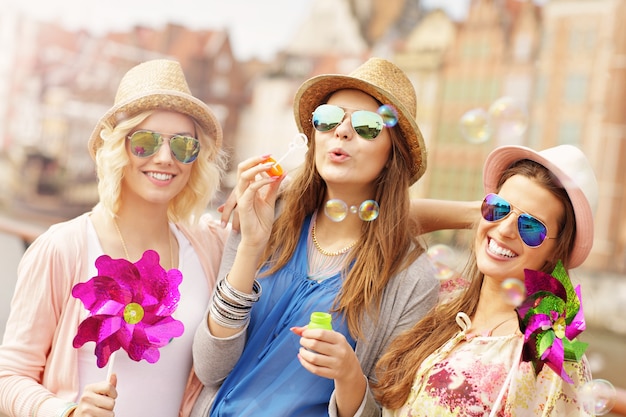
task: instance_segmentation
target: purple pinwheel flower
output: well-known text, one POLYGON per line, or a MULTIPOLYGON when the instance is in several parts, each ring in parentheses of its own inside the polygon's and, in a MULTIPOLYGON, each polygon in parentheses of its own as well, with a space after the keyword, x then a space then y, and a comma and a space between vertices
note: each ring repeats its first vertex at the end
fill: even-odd
POLYGON ((572 383, 571 379, 564 370, 564 361, 579 361, 587 347, 586 343, 581 342, 575 339, 586 327, 582 309, 580 286, 574 288, 560 260, 551 275, 539 271, 525 270, 525 285, 528 296, 522 304, 516 308, 520 321, 520 328, 524 335, 524 345, 522 355, 522 360, 531 362, 537 374, 545 364, 549 367, 566 381, 572 383))
POLYGON ((141 259, 134 264, 124 259, 113 259, 107 255, 100 256, 95 263, 99 274, 86 282, 76 284, 72 290, 72 295, 81 300, 90 314, 79 326, 72 345, 77 349, 85 343, 91 341, 96 342, 95 351, 98 367, 104 367, 112 354, 120 348, 124 349, 132 360, 137 361, 144 359, 150 363, 155 363, 160 357, 159 348, 168 344, 171 339, 182 335, 184 330, 183 323, 171 317, 180 299, 178 287, 182 280, 182 273, 176 269, 166 271, 160 266, 158 253, 149 249, 143 255, 141 259))

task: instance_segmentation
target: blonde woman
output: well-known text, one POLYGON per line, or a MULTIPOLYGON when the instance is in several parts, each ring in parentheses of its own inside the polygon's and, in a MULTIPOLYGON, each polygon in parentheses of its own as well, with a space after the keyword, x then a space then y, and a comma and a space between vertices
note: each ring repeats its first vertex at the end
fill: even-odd
POLYGON ((173 416, 178 414, 185 397, 188 402, 196 380, 192 373, 191 345, 195 328, 201 320, 214 285, 227 231, 202 216, 219 185, 223 170, 222 131, 213 113, 203 102, 192 96, 179 63, 171 60, 153 60, 138 65, 127 72, 120 83, 114 105, 97 123, 89 140, 89 151, 96 163, 100 201, 90 212, 52 227, 32 243, 19 264, 17 284, 0 353, 0 411, 13 417, 72 416, 173 416), (158 362, 133 361, 122 351, 118 351, 109 380, 107 376, 108 368, 97 368, 92 342, 75 349, 72 343, 79 325, 88 314, 80 300, 71 296, 72 287, 97 275, 95 260, 102 254, 135 262, 149 249, 156 250, 164 270, 175 268, 182 272, 179 303, 173 317, 184 325, 185 332, 162 348, 158 362))

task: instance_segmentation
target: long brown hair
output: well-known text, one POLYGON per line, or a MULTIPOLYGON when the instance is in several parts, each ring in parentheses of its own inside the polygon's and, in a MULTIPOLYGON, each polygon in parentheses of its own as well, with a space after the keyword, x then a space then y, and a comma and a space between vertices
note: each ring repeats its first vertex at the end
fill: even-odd
MULTIPOLYGON (((473 318, 477 307, 484 276, 478 269, 475 256, 471 256, 464 272, 466 276, 472 278, 470 284, 464 293, 451 302, 437 306, 415 325, 392 342, 377 364, 376 372, 378 377, 378 382, 374 384, 374 393, 380 404, 389 409, 398 409, 404 405, 409 395, 415 377, 423 361, 455 335, 459 330, 455 320, 457 313, 462 312, 473 318)), ((552 260, 544 265, 543 271, 550 273, 560 258, 567 267, 575 236, 575 217, 571 202, 565 190, 559 186, 554 176, 544 166, 529 160, 522 160, 515 163, 504 172, 498 183, 498 191, 505 181, 515 175, 521 175, 533 180, 538 184, 544 187, 557 197, 564 207, 563 216, 559 220, 558 238, 552 260)))
MULTIPOLYGON (((375 180, 375 194, 373 198, 379 203, 380 211, 378 218, 371 222, 363 222, 360 243, 344 263, 342 288, 335 301, 333 311, 344 313, 352 337, 361 337, 361 322, 365 314, 375 318, 379 309, 383 291, 392 276, 413 262, 424 250, 417 240, 419 233, 417 222, 409 216, 410 198, 409 194, 411 154, 407 143, 396 128, 388 128, 391 137, 392 147, 388 162, 375 180)), ((326 184, 315 167, 315 141, 311 140, 302 168, 288 186, 281 198, 284 205, 275 223, 263 256, 269 266, 266 275, 278 270, 287 263, 294 253, 305 218, 323 206, 326 193, 326 184)), ((308 137, 313 138, 314 132, 312 127, 308 137)))

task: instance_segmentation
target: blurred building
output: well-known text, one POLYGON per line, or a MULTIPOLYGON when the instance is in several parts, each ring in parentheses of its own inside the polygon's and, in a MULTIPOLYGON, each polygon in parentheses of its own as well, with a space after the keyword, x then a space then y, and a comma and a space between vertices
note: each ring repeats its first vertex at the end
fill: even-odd
POLYGON ((1 49, 0 72, 4 75, 0 84, 0 129, 0 160, 4 166, 10 166, 14 174, 7 183, 7 189, 0 201, 5 209, 22 216, 31 216, 52 221, 70 217, 89 209, 97 199, 94 166, 87 151, 87 141, 96 122, 113 103, 119 81, 129 68, 146 60, 158 58, 172 58, 181 61, 191 91, 214 110, 224 128, 224 147, 231 147, 240 107, 246 103, 245 74, 233 56, 228 35, 225 31, 191 31, 184 27, 171 24, 159 29, 138 27, 128 32, 112 33, 97 38, 85 32, 68 31, 54 23, 35 23, 15 14, 3 15, 1 20, 6 20, 0 40, 1 49))
POLYGON ((592 162, 599 184, 599 203, 596 209, 594 248, 584 267, 600 271, 626 272, 626 93, 626 30, 621 23, 626 16, 626 0, 552 0, 541 7, 529 2, 485 0, 473 0, 466 20, 454 23, 442 12, 432 11, 422 18, 396 47, 393 59, 410 74, 419 96, 418 121, 426 138, 429 151, 429 166, 425 177, 417 188, 418 195, 450 199, 476 199, 482 196, 482 165, 487 154, 497 145, 519 144, 541 149, 561 144, 572 144, 582 148, 592 162), (492 117, 491 124, 475 125, 480 115, 492 117), (470 111, 476 111, 474 119, 463 119, 470 111))
MULTIPOLYGON (((54 208, 65 217, 95 201, 93 165, 84 146, 96 120, 111 105, 119 79, 128 68, 144 60, 157 57, 174 57, 182 62, 192 91, 216 111, 225 129, 225 145, 231 156, 231 167, 250 155, 270 153, 279 158, 289 151, 289 142, 296 132, 292 112, 292 96, 303 81, 316 73, 348 73, 373 54, 393 60, 407 72, 418 93, 417 119, 428 146, 428 170, 412 191, 415 196, 469 200, 482 198, 482 165, 488 152, 500 144, 521 144, 541 149, 569 142, 583 149, 594 166, 600 185, 594 248, 584 267, 597 271, 626 272, 626 73, 626 30, 621 22, 626 16, 626 0, 551 0, 541 7, 530 1, 504 0, 472 0, 468 15, 461 21, 453 21, 442 10, 424 10, 416 0, 314 0, 310 13, 273 63, 235 61, 227 33, 220 31, 191 31, 176 24, 157 29, 141 27, 101 37, 66 31, 52 24, 36 25, 8 12, 1 15, 0 52, 9 56, 0 61, 0 168, 9 160, 19 175, 5 196, 5 206, 27 201, 32 206, 54 208)), ((303 153, 293 152, 283 164, 290 170, 300 162, 303 153)), ((441 237, 465 245, 466 233, 451 232, 441 237)), ((234 169, 223 185, 226 193, 232 184, 234 169)))

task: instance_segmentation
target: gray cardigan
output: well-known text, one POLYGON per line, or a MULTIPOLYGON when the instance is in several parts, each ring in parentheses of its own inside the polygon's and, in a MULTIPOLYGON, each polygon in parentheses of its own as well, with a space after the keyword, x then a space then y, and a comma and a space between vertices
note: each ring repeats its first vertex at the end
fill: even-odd
MULTIPOLYGON (((357 341, 355 350, 364 374, 371 381, 375 380, 374 369, 376 363, 392 340, 403 331, 409 329, 419 320, 436 304, 439 290, 439 282, 435 275, 435 270, 427 255, 423 254, 405 270, 392 277, 384 291, 378 322, 366 321, 362 326, 364 337, 357 341)), ((206 316, 196 331, 193 346, 194 371, 204 386, 192 410, 191 417, 206 417, 211 406, 213 399, 221 384, 235 365, 244 348, 246 340, 246 329, 229 338, 219 339, 210 335, 206 316)), ((240 234, 231 231, 222 260, 219 277, 224 276, 234 261, 236 250, 240 240, 240 234)), ((368 389, 358 414, 362 416, 381 416, 381 409, 368 389)), ((337 415, 334 392, 329 405, 329 413, 331 417, 337 415)))

